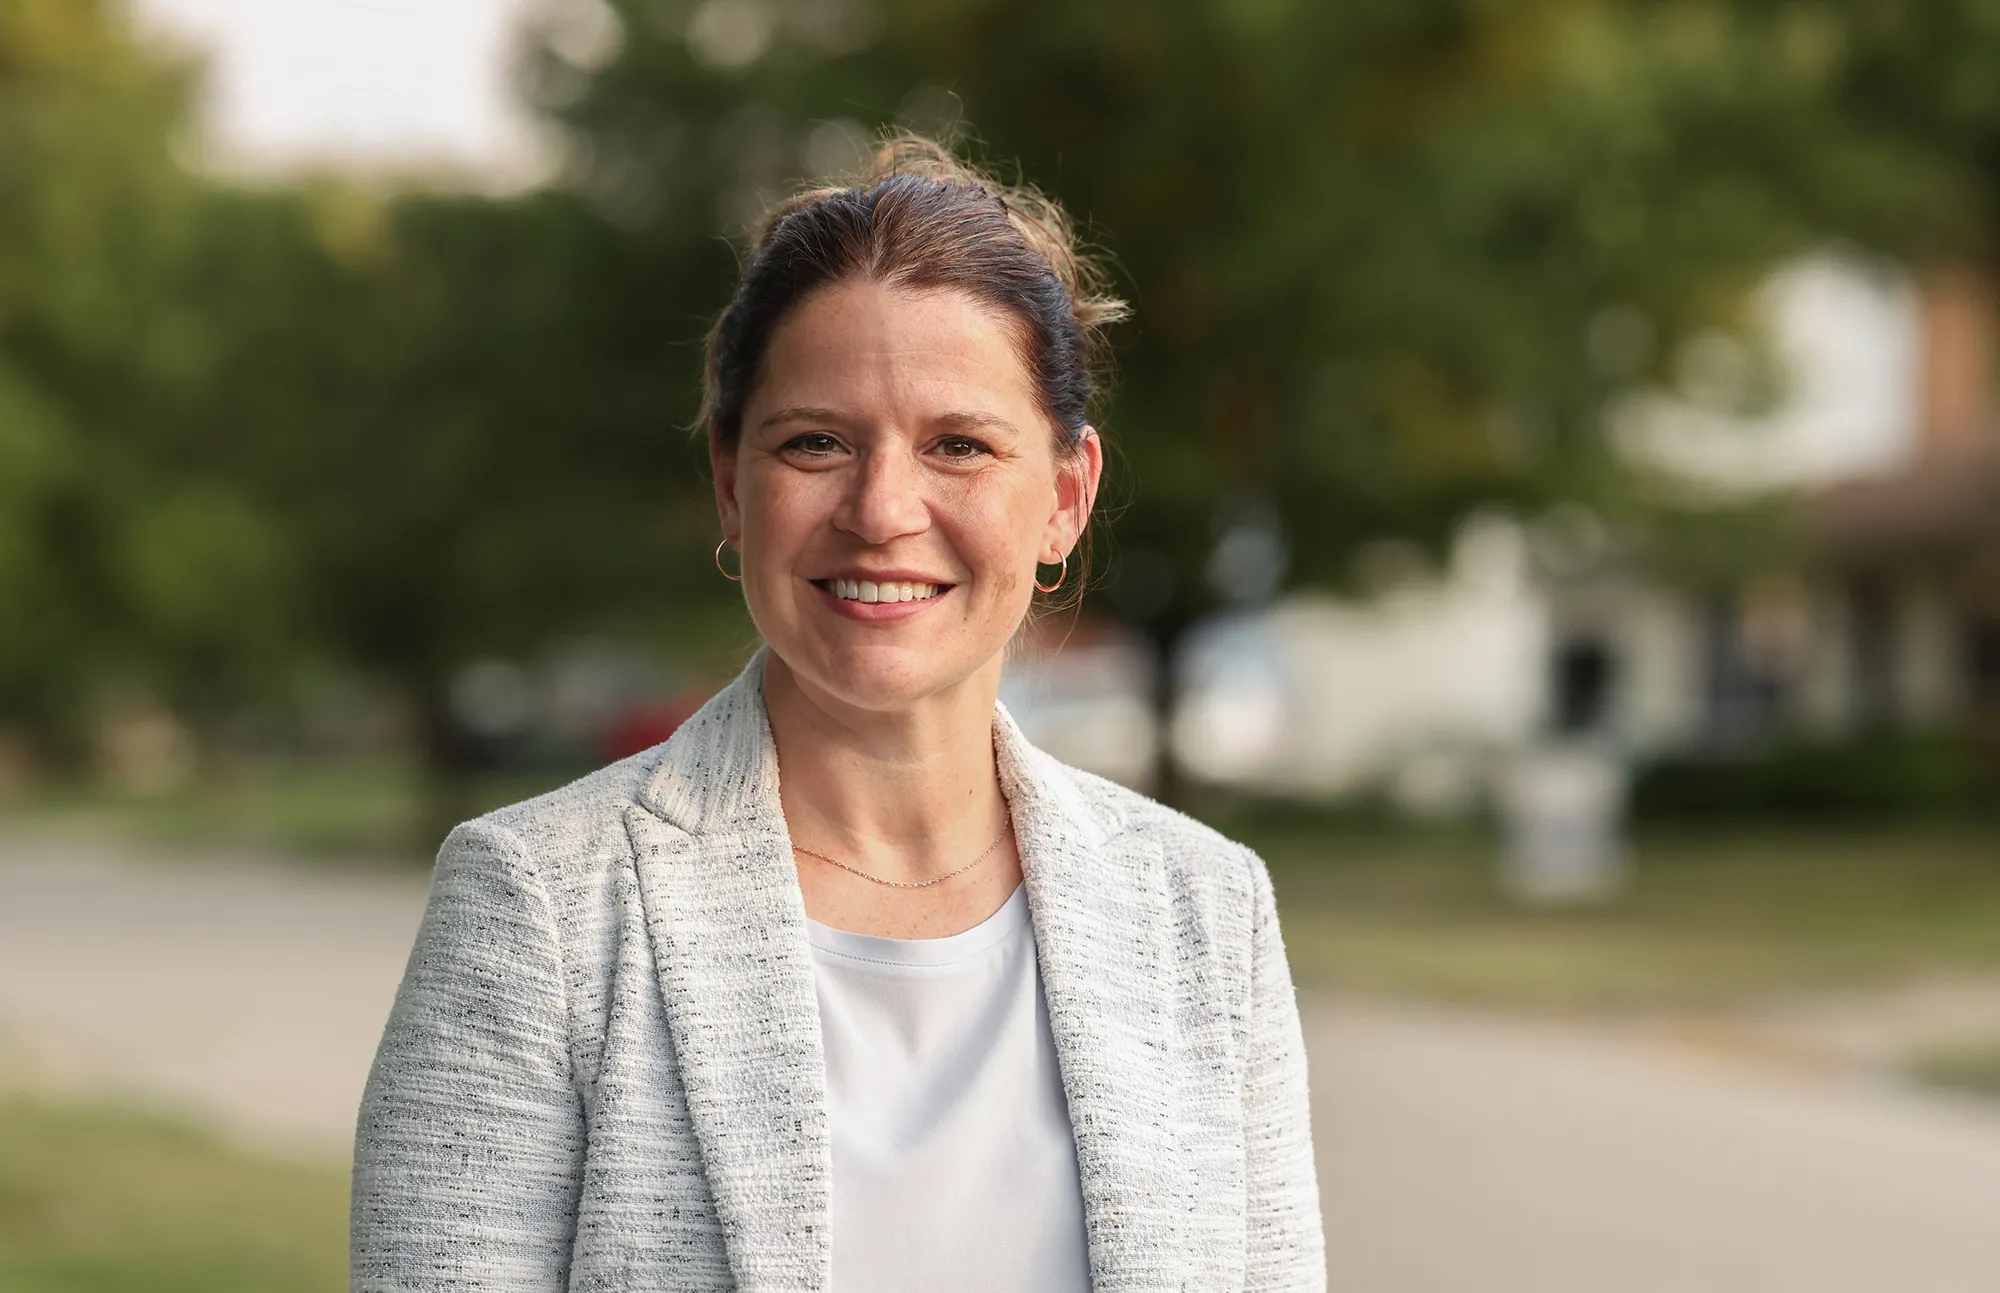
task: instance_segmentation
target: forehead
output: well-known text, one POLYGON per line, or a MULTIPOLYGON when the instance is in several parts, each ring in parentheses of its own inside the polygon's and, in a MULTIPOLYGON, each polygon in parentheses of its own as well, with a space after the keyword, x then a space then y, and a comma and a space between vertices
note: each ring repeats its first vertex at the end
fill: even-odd
POLYGON ((1004 417, 1025 429, 1038 415, 1039 403, 1019 345, 1019 324, 1006 313, 956 289, 908 289, 875 282, 856 282, 825 289, 804 300, 773 332, 758 386, 748 403, 746 424, 753 425, 759 410, 805 403, 849 407, 858 414, 926 417, 974 411, 1004 417))

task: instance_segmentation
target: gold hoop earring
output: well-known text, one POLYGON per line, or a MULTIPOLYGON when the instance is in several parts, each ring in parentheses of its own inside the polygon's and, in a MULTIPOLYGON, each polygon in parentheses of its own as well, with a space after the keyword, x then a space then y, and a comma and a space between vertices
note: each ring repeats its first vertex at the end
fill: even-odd
POLYGON ((1067 570, 1067 554, 1063 554, 1061 558, 1061 570, 1056 581, 1052 585, 1044 586, 1037 579, 1034 585, 1037 591, 1044 593, 1051 593, 1060 588, 1066 578, 1067 570))
POLYGON ((720 559, 723 550, 729 543, 726 537, 718 543, 715 551, 714 558, 717 569, 725 578, 735 582, 741 582, 741 574, 731 574, 723 566, 720 559))

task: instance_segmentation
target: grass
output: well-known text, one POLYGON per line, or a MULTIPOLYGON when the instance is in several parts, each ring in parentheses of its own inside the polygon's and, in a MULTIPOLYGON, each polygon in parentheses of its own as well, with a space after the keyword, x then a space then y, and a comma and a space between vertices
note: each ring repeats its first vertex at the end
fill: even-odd
MULTIPOLYGON (((45 786, 0 806, 0 827, 95 831, 168 847, 268 851, 310 858, 403 858, 415 862, 427 860, 443 830, 427 823, 428 805, 416 769, 402 762, 374 761, 251 764, 223 777, 207 777, 162 791, 142 792, 89 783, 45 786)), ((464 817, 553 788, 577 773, 487 775, 465 786, 454 816, 464 817)))
POLYGON ((76 1105, 13 1094, 0 1097, 0 1288, 12 1293, 331 1293, 346 1289, 347 1175, 342 1169, 277 1162, 231 1148, 176 1124, 115 1107, 76 1105))
POLYGON ((2000 1098, 2000 1036, 1931 1050, 1917 1056, 1910 1066, 1913 1076, 1932 1085, 1977 1095, 2000 1098))
POLYGON ((1808 827, 1654 831, 1635 840, 1630 883, 1617 897, 1584 908, 1526 909, 1506 898, 1496 883, 1497 844, 1478 834, 1339 829, 1296 823, 1246 823, 1240 832, 1272 865, 1295 975, 1304 983, 1500 1006, 1582 1011, 1719 1006, 1787 993, 1884 983, 1930 973, 2000 974, 2000 834, 1967 828, 1909 827, 1816 831, 1808 827))

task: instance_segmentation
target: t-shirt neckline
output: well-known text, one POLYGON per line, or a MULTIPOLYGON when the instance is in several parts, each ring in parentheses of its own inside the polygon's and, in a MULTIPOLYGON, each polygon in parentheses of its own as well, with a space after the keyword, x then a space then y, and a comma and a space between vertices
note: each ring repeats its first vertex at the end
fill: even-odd
POLYGON ((979 923, 959 933, 935 938, 900 938, 870 935, 838 929, 807 918, 808 942, 814 950, 847 959, 878 964, 928 966, 952 964, 972 959, 1005 941, 1027 923, 1029 914, 1025 884, 1018 884, 1004 904, 979 923))

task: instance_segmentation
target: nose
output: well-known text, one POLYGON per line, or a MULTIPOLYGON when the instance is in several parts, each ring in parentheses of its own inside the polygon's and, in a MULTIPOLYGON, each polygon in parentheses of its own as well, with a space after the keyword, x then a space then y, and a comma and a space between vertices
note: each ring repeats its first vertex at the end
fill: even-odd
POLYGON ((875 449, 864 453, 858 470, 849 475, 850 486, 834 518, 836 526, 853 534, 871 546, 880 546, 898 538, 923 532, 930 527, 930 508, 924 494, 922 468, 903 451, 875 449))

